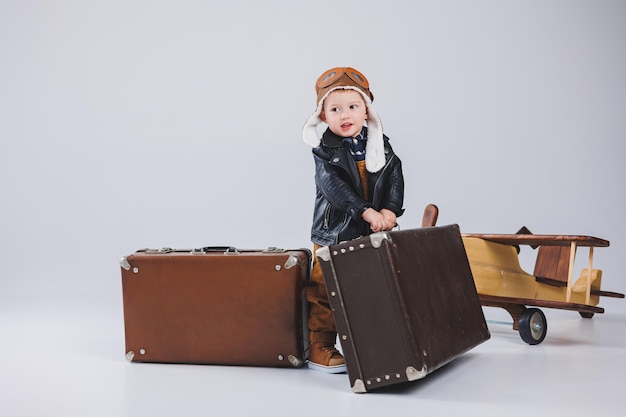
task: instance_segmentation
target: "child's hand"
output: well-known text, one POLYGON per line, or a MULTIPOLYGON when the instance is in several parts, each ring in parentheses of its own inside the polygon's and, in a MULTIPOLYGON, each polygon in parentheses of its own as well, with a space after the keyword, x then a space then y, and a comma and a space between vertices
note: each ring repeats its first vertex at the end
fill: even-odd
POLYGON ((383 217, 385 222, 384 226, 384 230, 391 230, 396 226, 397 218, 394 212, 390 210, 386 209, 382 209, 380 212, 383 217))
POLYGON ((362 215, 363 219, 370 224, 370 227, 373 232, 379 232, 385 230, 386 221, 383 215, 379 212, 372 208, 367 208, 362 215))

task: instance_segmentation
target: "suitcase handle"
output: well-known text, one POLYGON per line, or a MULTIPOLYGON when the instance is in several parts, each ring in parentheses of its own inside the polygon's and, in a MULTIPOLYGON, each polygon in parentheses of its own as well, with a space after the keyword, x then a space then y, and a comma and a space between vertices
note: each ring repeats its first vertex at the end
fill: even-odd
POLYGON ((195 253, 220 252, 229 253, 237 253, 239 252, 236 247, 230 246, 207 246, 200 248, 194 249, 190 252, 195 253))

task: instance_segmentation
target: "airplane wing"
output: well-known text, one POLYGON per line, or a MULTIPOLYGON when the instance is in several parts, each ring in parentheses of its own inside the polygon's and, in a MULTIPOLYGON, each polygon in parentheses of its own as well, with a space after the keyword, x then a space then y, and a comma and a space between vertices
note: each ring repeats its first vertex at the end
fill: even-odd
POLYGON ((595 247, 608 247, 611 243, 607 240, 591 236, 577 235, 552 235, 530 234, 483 234, 463 233, 462 237, 470 237, 479 238, 503 244, 514 245, 522 245, 541 246, 569 246, 574 242, 576 246, 595 247))

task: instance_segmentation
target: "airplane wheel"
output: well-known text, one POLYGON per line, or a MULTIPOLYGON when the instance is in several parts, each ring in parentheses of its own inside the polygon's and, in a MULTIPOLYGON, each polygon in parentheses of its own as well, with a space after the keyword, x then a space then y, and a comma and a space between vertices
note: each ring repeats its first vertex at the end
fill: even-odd
POLYGON ((579 313, 582 318, 591 319, 594 315, 594 313, 580 312, 579 313))
POLYGON ((518 327, 519 334, 523 341, 531 345, 536 345, 541 343, 545 338, 547 331, 547 322, 545 316, 541 310, 536 308, 529 308, 524 311, 519 318, 518 327))

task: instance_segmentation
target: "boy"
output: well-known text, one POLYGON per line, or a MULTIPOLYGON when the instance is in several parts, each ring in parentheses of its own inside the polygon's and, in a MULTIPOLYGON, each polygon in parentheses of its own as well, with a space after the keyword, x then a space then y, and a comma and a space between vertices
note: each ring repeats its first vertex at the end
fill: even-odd
MULTIPOLYGON (((316 81, 317 108, 304 125, 303 132, 303 141, 312 147, 316 170, 315 174, 316 194, 311 237, 315 252, 319 247, 349 240, 375 232, 390 230, 396 225, 396 218, 403 214, 404 183, 401 164, 383 133, 380 119, 372 106, 373 95, 369 88, 369 82, 363 74, 351 67, 336 67, 324 72, 316 81), (328 126, 321 138, 317 136, 316 126, 324 121, 328 126)), ((310 306, 308 324, 310 345, 308 367, 328 373, 346 372, 345 359, 335 347, 337 334, 320 265, 314 256, 312 274, 305 293, 310 306)))

